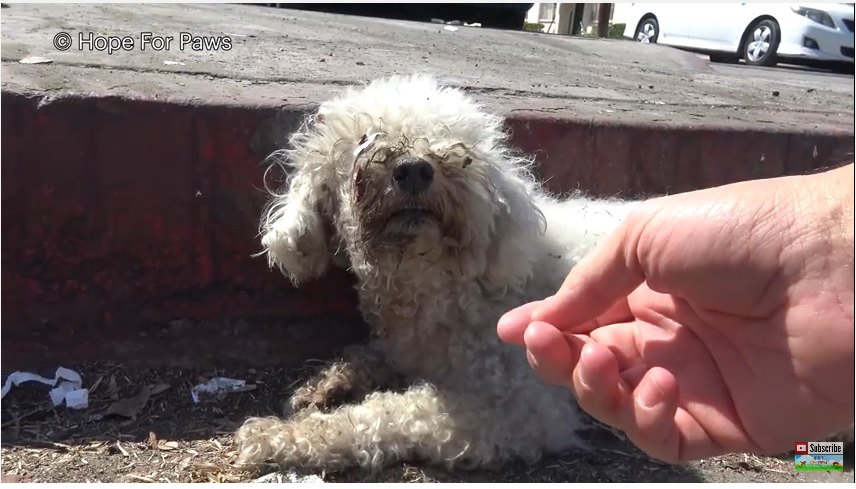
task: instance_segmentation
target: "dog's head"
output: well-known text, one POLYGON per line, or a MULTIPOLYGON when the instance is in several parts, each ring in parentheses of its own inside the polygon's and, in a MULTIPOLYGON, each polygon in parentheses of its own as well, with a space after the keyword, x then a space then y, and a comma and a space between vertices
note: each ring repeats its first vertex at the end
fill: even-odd
POLYGON ((514 155, 507 147, 501 119, 485 112, 459 90, 438 86, 430 77, 414 76, 380 80, 326 103, 290 139, 291 148, 283 153, 293 170, 285 193, 275 196, 262 221, 263 243, 271 264, 277 266, 296 283, 322 275, 332 257, 342 257, 360 278, 384 272, 407 273, 456 272, 463 279, 478 279, 494 287, 519 286, 527 277, 530 264, 526 248, 533 235, 543 230, 543 218, 531 199, 535 181, 528 170, 529 160, 514 155))

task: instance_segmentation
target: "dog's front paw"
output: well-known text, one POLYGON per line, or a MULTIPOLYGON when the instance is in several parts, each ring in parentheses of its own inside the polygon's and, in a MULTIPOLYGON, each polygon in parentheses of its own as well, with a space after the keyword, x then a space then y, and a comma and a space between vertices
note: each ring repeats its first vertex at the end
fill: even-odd
POLYGON ((248 418, 237 432, 235 438, 238 445, 238 454, 237 461, 238 465, 257 465, 267 462, 272 462, 281 465, 288 460, 295 447, 293 431, 287 422, 275 417, 268 417, 260 418, 248 418))
POLYGON ((330 472, 354 466, 353 455, 354 438, 353 427, 347 419, 324 413, 304 411, 286 421, 273 417, 248 419, 235 435, 238 448, 237 465, 242 466, 256 466, 267 463, 275 464, 281 469, 296 469, 300 471, 311 471, 322 469, 330 472))

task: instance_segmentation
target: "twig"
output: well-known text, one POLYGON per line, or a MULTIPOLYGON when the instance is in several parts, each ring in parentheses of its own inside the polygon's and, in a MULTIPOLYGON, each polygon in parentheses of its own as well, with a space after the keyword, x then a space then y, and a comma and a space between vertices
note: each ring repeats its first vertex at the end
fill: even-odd
POLYGON ((47 411, 51 408, 39 407, 15 418, 11 420, 4 422, 0 427, 6 427, 12 424, 15 424, 28 417, 38 413, 47 411))

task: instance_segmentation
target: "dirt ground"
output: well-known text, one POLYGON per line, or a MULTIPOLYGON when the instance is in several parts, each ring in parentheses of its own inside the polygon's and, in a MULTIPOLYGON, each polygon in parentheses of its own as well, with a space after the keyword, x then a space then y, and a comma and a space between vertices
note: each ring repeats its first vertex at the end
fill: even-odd
MULTIPOLYGON (((2 450, 1 448, 3 482, 235 482, 254 480, 274 468, 251 473, 232 466, 236 454, 232 434, 247 416, 278 414, 287 393, 313 369, 311 362, 300 367, 257 370, 200 371, 173 369, 139 369, 107 364, 65 365, 80 372, 90 392, 90 407, 77 411, 51 406, 45 386, 30 383, 14 388, 2 402, 2 450), (194 404, 190 394, 192 386, 218 376, 247 380, 248 390, 194 404)), ((649 459, 616 434, 597 428, 585 434, 595 448, 592 452, 570 452, 544 460, 536 465, 510 464, 496 472, 450 472, 438 468, 407 464, 398 465, 376 475, 358 471, 319 475, 327 482, 437 482, 676 482, 806 482, 811 481, 854 482, 852 445, 846 451, 846 472, 795 474, 788 454, 778 458, 739 454, 708 459, 682 466, 669 466, 649 459)), ((51 377, 53 372, 38 372, 51 377)))

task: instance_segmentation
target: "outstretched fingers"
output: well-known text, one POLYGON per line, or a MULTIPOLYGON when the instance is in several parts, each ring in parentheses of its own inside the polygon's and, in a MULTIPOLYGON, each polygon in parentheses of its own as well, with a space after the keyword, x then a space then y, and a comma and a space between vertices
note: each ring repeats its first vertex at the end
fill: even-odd
POLYGON ((497 324, 497 334, 502 341, 520 346, 524 346, 524 333, 531 321, 531 315, 534 310, 541 306, 544 301, 535 301, 518 307, 504 314, 499 320, 497 324))

